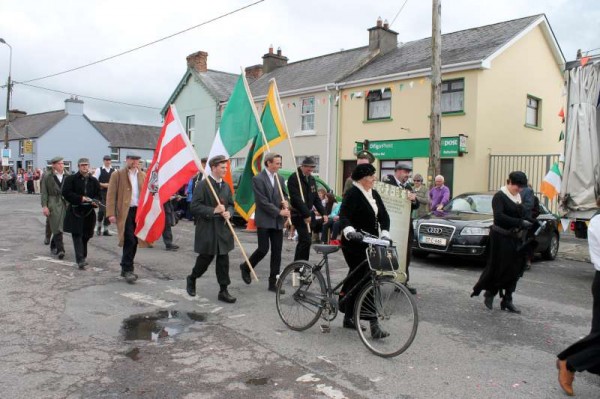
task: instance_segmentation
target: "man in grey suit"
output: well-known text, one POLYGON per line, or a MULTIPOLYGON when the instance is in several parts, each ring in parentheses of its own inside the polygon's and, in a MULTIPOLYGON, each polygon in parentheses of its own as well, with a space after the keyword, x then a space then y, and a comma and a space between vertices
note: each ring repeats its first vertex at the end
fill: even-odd
MULTIPOLYGON (((255 213, 255 222, 257 227, 258 247, 249 258, 250 263, 254 267, 264 258, 269 251, 269 246, 271 246, 270 272, 268 290, 276 292, 276 280, 280 270, 284 222, 290 215, 287 190, 283 178, 277 174, 282 165, 282 156, 274 153, 267 153, 264 158, 265 168, 258 174, 252 180, 256 208, 255 213)), ((243 281, 247 284, 251 283, 250 270, 244 262, 240 267, 243 281)))

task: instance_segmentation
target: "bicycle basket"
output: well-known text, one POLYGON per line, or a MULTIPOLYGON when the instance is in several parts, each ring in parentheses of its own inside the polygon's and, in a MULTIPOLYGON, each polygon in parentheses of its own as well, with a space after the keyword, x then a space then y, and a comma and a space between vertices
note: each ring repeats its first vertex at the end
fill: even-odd
POLYGON ((375 245, 367 247, 366 251, 368 263, 371 270, 382 271, 389 271, 393 272, 399 269, 399 265, 398 256, 397 252, 396 247, 392 246, 387 247, 381 246, 373 246, 375 245))

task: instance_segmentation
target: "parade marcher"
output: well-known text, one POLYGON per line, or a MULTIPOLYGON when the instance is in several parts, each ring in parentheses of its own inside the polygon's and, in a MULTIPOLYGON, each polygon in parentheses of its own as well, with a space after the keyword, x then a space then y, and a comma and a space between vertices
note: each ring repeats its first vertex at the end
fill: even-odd
POLYGON ((191 296, 196 296, 196 279, 201 277, 206 271, 212 260, 216 257, 216 268, 217 281, 220 287, 218 300, 228 303, 233 303, 237 300, 227 291, 230 284, 229 269, 229 252, 234 249, 234 238, 226 222, 234 213, 234 204, 231 190, 228 184, 223 179, 227 172, 227 164, 228 158, 222 155, 218 155, 209 160, 210 173, 195 189, 190 209, 197 222, 195 231, 194 250, 198 255, 191 274, 186 279, 186 291, 191 296), (217 201, 209 184, 211 185, 219 200, 217 201))
MULTIPOLYGON (((343 328, 357 329, 354 321, 355 301, 362 288, 358 287, 350 296, 346 296, 347 292, 357 285, 370 270, 368 265, 365 261, 367 244, 362 242, 363 235, 361 231, 383 238, 389 239, 390 218, 381 197, 373 187, 376 179, 375 175, 376 169, 370 164, 361 164, 356 167, 352 173, 353 187, 348 190, 343 200, 340 211, 340 223, 342 231, 342 253, 349 268, 348 275, 360 266, 363 270, 352 275, 344 284, 340 293, 340 301, 344 301, 339 310, 345 312, 343 328)), ((388 332, 382 330, 377 320, 369 320, 371 336, 377 340, 389 336, 388 332)), ((366 330, 364 327, 360 326, 361 329, 366 330)), ((369 283, 366 280, 363 284, 369 283)))
MULTIPOLYGON (((252 182, 256 206, 255 215, 255 222, 257 227, 258 247, 249 258, 250 263, 254 268, 267 254, 271 247, 270 270, 268 286, 269 291, 276 292, 276 281, 280 271, 281 257, 283 238, 283 228, 286 219, 290 217, 287 192, 284 179, 277 173, 283 164, 281 155, 273 153, 267 153, 264 158, 265 167, 260 173, 253 177, 252 182), (280 187, 283 194, 283 199, 280 193, 280 187)), ((250 269, 244 262, 240 267, 243 281, 247 284, 251 283, 250 269)))
POLYGON ((493 224, 490 230, 489 241, 489 254, 487 264, 473 290, 471 297, 479 295, 482 290, 486 291, 484 295, 484 304, 489 310, 493 309, 493 297, 499 293, 502 298, 500 309, 515 313, 521 313, 514 305, 512 301, 512 295, 516 288, 517 283, 524 271, 526 250, 522 246, 526 231, 534 225, 533 221, 524 218, 522 202, 520 192, 527 184, 527 176, 522 171, 514 171, 509 174, 507 182, 492 198, 493 224))
MULTIPOLYGON (((361 150, 357 155, 357 165, 364 164, 372 164, 375 162, 375 158, 371 152, 367 150, 361 150)), ((348 177, 345 182, 343 189, 343 195, 353 186, 353 182, 351 177, 348 177)))
POLYGON ((413 177, 413 181, 414 185, 413 190, 415 194, 416 198, 419 203, 419 207, 413 211, 413 218, 419 218, 429 213, 429 206, 430 202, 429 195, 429 191, 427 187, 423 182, 423 176, 420 174, 415 174, 413 177))
POLYGON ((107 193, 106 208, 106 215, 111 223, 116 223, 119 237, 119 246, 123 247, 121 262, 121 275, 128 283, 132 284, 136 281, 138 277, 134 272, 134 259, 137 251, 138 239, 135 235, 137 209, 143 183, 145 179, 145 173, 139 170, 140 160, 141 156, 135 153, 128 153, 126 156, 126 167, 111 174, 107 193))
POLYGON ((442 212, 445 205, 447 205, 450 199, 450 191, 448 187, 444 185, 445 180, 442 175, 437 175, 434 180, 434 187, 431 188, 429 192, 430 203, 430 207, 431 211, 436 212, 442 212))
MULTIPOLYGON (((103 157, 103 166, 96 169, 94 176, 98 181, 100 185, 100 197, 101 204, 105 206, 110 177, 115 170, 111 165, 112 161, 110 154, 103 157)), ((96 231, 97 235, 111 236, 111 234, 108 229, 110 222, 107 217, 105 208, 101 205, 98 210, 96 231)))
POLYGON ((311 157, 306 157, 296 171, 288 179, 288 188, 291 207, 291 220, 298 234, 298 243, 295 250, 294 261, 299 260, 309 260, 311 241, 311 234, 308 229, 311 222, 311 210, 314 206, 317 211, 323 216, 324 222, 327 222, 328 217, 322 204, 321 200, 317 194, 317 188, 316 181, 312 174, 316 166, 315 160, 311 157), (301 187, 299 184, 299 179, 301 182, 301 187))
MULTIPOLYGON (((382 180, 383 182, 403 189, 408 192, 407 197, 411 204, 411 212, 419 208, 419 202, 417 198, 412 185, 408 179, 412 168, 408 163, 400 162, 395 166, 394 175, 386 175, 382 180)), ((409 268, 412 255, 412 245, 414 234, 414 230, 411 216, 409 224, 409 230, 407 247, 406 266, 406 276, 407 276, 405 284, 406 288, 415 296, 418 290, 408 284, 410 277, 409 268)))
POLYGON ((165 249, 168 251, 176 251, 179 249, 179 245, 173 244, 172 226, 175 226, 177 223, 177 217, 173 203, 176 199, 172 198, 168 201, 163 206, 165 213, 165 226, 162 235, 163 241, 165 245, 165 249))
POLYGON ((66 214, 64 224, 64 231, 71 233, 72 237, 77 265, 82 270, 88 265, 87 260, 87 245, 90 238, 93 237, 96 216, 94 208, 98 206, 94 201, 99 201, 100 197, 100 186, 98 180, 89 174, 89 159, 81 157, 78 161, 78 172, 65 178, 62 190, 63 197, 69 203, 66 214))
POLYGON ((52 236, 50 241, 52 254, 57 254, 59 259, 64 259, 65 253, 63 238, 63 225, 66 209, 66 203, 62 195, 62 188, 66 176, 64 176, 64 165, 62 157, 55 157, 51 159, 52 169, 44 177, 41 184, 41 204, 43 213, 48 219, 52 236))
MULTIPOLYGON (((590 259, 595 269, 595 274, 591 289, 593 300, 593 305, 592 322, 590 334, 575 343, 559 354, 557 359, 558 377, 559 383, 565 392, 571 396, 574 394, 572 385, 575 377, 575 372, 587 371, 594 374, 600 375, 600 212, 597 212, 591 219, 588 228, 588 239, 590 259)), ((600 195, 595 202, 600 209, 600 195)))

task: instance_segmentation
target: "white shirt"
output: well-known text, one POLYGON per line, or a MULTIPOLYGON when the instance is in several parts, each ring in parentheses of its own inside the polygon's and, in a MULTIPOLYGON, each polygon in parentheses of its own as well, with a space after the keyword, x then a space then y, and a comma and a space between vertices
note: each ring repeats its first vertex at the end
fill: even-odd
POLYGON ((266 170, 266 172, 268 176, 272 186, 274 187, 275 185, 275 178, 274 173, 272 173, 268 170, 266 170))
POLYGON ((111 167, 107 167, 103 166, 101 167, 96 169, 93 176, 97 179, 99 179, 101 171, 101 169, 103 169, 108 173, 113 168, 111 167))
POLYGON ((58 179, 60 183, 62 183, 64 175, 64 172, 60 174, 59 173, 55 173, 55 175, 58 179))
POLYGON ((597 271, 600 271, 600 215, 597 215, 591 219, 588 228, 588 240, 589 250, 591 261, 597 271))
POLYGON ((138 206, 139 198, 138 175, 138 169, 134 168, 129 170, 128 173, 129 180, 131 184, 132 188, 132 196, 130 204, 130 207, 134 207, 138 206))

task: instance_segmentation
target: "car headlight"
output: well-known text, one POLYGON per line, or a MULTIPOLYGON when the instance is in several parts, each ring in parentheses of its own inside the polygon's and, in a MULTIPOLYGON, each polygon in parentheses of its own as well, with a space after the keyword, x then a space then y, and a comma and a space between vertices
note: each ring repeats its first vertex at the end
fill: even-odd
POLYGON ((486 227, 464 227, 459 235, 478 236, 485 236, 489 235, 490 229, 486 227))

